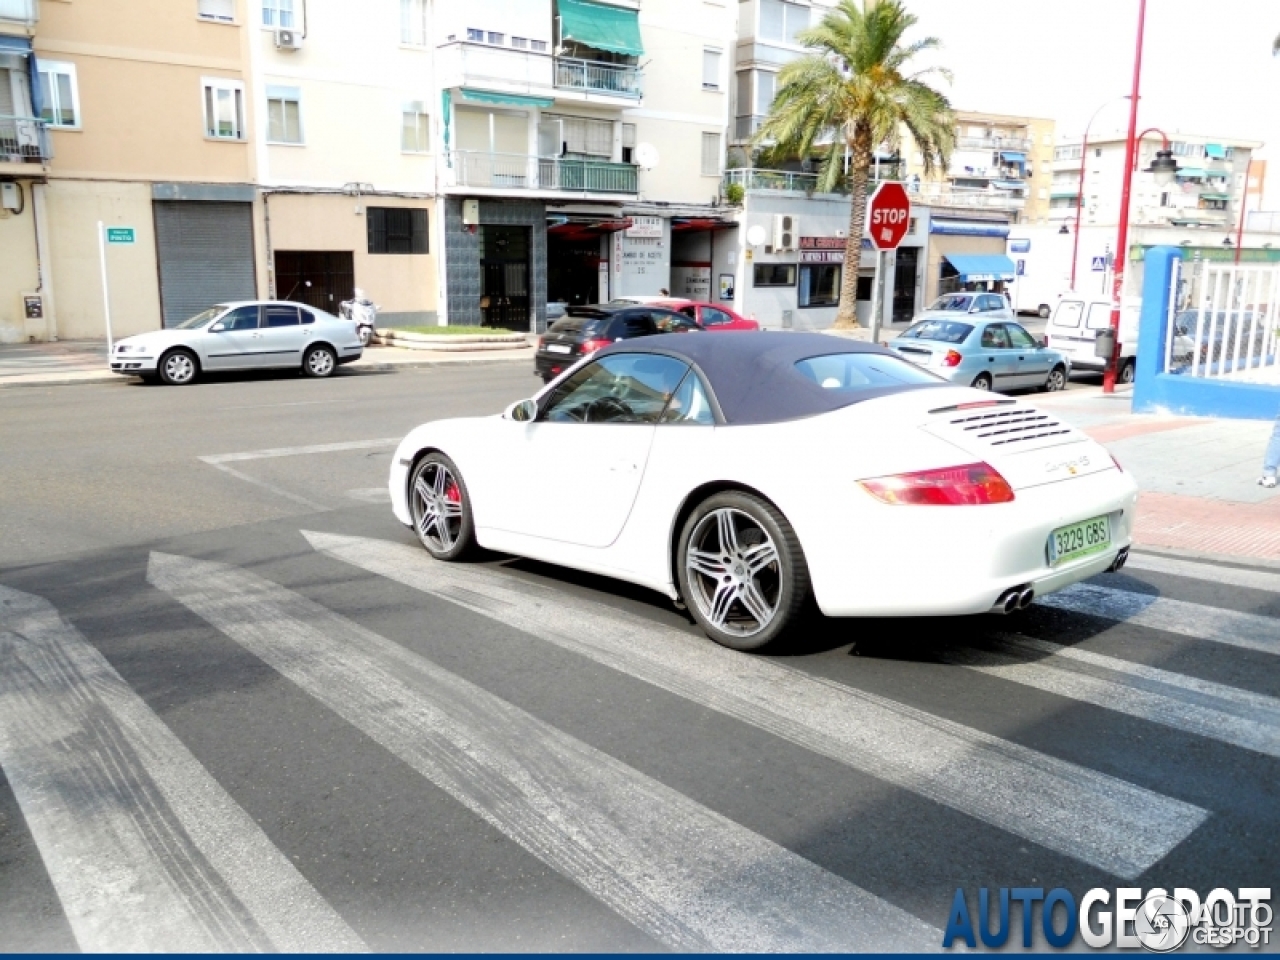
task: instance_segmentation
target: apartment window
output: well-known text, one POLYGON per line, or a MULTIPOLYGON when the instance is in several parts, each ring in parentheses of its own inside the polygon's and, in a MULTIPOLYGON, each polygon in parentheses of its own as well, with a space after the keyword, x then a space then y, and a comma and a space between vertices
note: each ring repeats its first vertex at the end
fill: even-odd
POLYGON ((488 32, 487 37, 488 44, 499 45, 504 45, 505 41, 505 34, 498 32, 488 32))
POLYGON ((295 26, 294 17, 294 0, 262 0, 262 21, 264 27, 285 28, 291 28, 295 26))
POLYGON ((476 42, 480 43, 484 42, 485 35, 483 30, 468 28, 467 31, 467 40, 470 42, 476 42))
POLYGON ((511 47, 518 49, 528 49, 529 43, 528 38, 518 37, 512 37, 511 42, 511 47))
POLYGON ((547 41, 541 40, 530 40, 530 49, 535 52, 541 52, 545 53, 548 49, 548 45, 547 41))
POLYGON ((565 154, 595 157, 611 158, 613 154, 613 122, 573 117, 556 118, 544 115, 544 122, 559 119, 561 124, 561 136, 565 154))
POLYGON ((622 129, 621 158, 623 163, 632 163, 634 160, 634 152, 637 140, 637 129, 635 124, 629 123, 622 123, 622 129))
POLYGON ((235 23, 235 0, 197 0, 197 16, 201 19, 226 23, 235 23))
POLYGON ((400 0, 401 34, 401 43, 414 46, 426 46, 426 0, 400 0))
POLYGON ((81 124, 80 110, 78 100, 78 88, 75 64, 38 60, 37 64, 42 102, 41 118, 54 127, 67 128, 79 128, 81 124))
POLYGON ((771 72, 763 71, 755 71, 755 81, 756 105, 754 113, 760 115, 767 115, 771 107, 776 94, 777 75, 771 72))
POLYGON ((702 148, 701 171, 704 176, 719 176, 721 172, 721 134, 703 132, 702 137, 702 148))
POLYGON ((832 306, 837 305, 839 301, 842 269, 840 265, 830 264, 809 264, 800 266, 799 277, 798 306, 802 308, 832 306))
POLYGON ((406 102, 402 109, 402 151, 412 153, 426 153, 429 149, 429 120, 423 101, 406 102))
POLYGON ((798 34, 809 27, 809 7, 777 0, 760 0, 760 38, 770 40, 799 45, 798 34))
POLYGON ((795 287, 797 266, 794 264, 756 263, 753 270, 753 282, 755 287, 795 287))
POLYGON ((711 48, 704 48, 703 57, 703 90, 718 90, 720 86, 720 74, 722 51, 711 48))
POLYGON ((244 117, 244 87, 240 82, 216 78, 204 78, 202 82, 204 101, 204 114, 206 135, 211 138, 220 139, 241 140, 245 138, 244 117))
POLYGON ((428 232, 427 210, 418 208, 401 208, 367 207, 366 212, 368 235, 368 253, 373 254, 428 254, 428 232))
POLYGON ((279 86, 267 86, 268 142, 280 144, 301 144, 303 140, 301 120, 301 96, 299 88, 279 86))

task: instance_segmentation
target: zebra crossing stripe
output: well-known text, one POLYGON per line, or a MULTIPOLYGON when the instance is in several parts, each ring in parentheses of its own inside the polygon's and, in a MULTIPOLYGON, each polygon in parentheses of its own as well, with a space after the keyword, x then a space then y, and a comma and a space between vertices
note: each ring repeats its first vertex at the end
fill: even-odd
POLYGON ((1252 751, 1280 757, 1280 700, 1267 696, 1039 639, 1018 635, 1005 636, 998 651, 951 650, 947 660, 993 676, 1252 751))
POLYGON ((1280 573, 1203 563, 1151 554, 1130 553, 1125 567, 1151 572, 1167 574, 1280 594, 1280 573))
POLYGON ((1036 604, 1198 639, 1270 654, 1280 654, 1280 619, 1207 606, 1169 598, 1152 596, 1086 583, 1079 583, 1059 592, 1035 599, 1036 604))
POLYGON ((1208 814, 1202 809, 929 714, 903 704, 800 672, 773 661, 732 652, 704 639, 488 569, 435 562, 416 547, 382 541, 302 531, 314 548, 361 569, 437 596, 712 709, 1026 839, 1124 877, 1137 877, 1196 829, 1208 814))
POLYGON ((477 686, 297 594, 257 576, 222 564, 153 552, 148 572, 149 581, 370 737, 516 843, 575 882, 632 923, 672 949, 734 952, 937 951, 942 941, 939 930, 534 717, 477 686))
POLYGON ((0 760, 79 946, 84 952, 366 951, 365 945, 94 647, 44 599, 0 586, 0 760))

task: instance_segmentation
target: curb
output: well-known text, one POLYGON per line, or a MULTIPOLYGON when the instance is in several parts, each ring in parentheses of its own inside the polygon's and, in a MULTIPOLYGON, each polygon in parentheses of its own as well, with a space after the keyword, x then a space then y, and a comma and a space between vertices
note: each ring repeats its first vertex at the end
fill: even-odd
POLYGON ((1170 558, 1208 563, 1223 564, 1239 567, 1257 569, 1280 570, 1280 560, 1266 558, 1236 555, 1213 554, 1167 547, 1149 546, 1134 542, 1131 549, 1137 553, 1170 558))

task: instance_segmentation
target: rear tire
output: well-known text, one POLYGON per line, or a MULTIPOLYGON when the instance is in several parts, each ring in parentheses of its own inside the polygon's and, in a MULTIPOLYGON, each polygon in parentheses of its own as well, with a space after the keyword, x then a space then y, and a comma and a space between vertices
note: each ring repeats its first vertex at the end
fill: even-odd
POLYGON ((1051 312, 1048 305, 1040 305, 1037 311, 1039 317, 1043 319, 1049 319, 1051 312))
POLYGON ((302 371, 305 376, 313 378, 326 378, 332 375, 337 365, 336 356, 333 350, 323 345, 317 345, 312 347, 305 353, 302 364, 302 371))
POLYGON ((1067 384, 1067 376, 1065 368, 1061 366, 1055 366, 1050 372, 1045 385, 1043 389, 1047 392, 1056 392, 1064 390, 1067 384))
POLYGON ((444 561, 461 560, 474 551, 476 544, 470 498, 464 481, 454 462, 442 453, 432 452, 421 458, 411 472, 407 492, 413 526, 424 548, 436 559, 444 561))
POLYGON ((1131 359, 1122 361, 1117 378, 1117 382, 1124 384, 1133 384, 1135 377, 1135 362, 1131 359))
POLYGON ((988 391, 992 390, 992 379, 990 375, 986 373, 980 373, 971 384, 972 388, 983 391, 988 391))
POLYGON ((795 532, 782 514, 768 502, 749 494, 733 491, 712 495, 696 507, 685 522, 678 541, 676 559, 678 585, 685 604, 707 636, 721 645, 740 651, 758 651, 779 640, 796 624, 811 597, 811 583, 804 555, 795 532))
POLYGON ((160 359, 158 366, 158 373, 160 378, 165 384, 176 386, 188 385, 195 381, 199 373, 199 364, 195 355, 190 351, 184 348, 176 348, 163 355, 160 359))

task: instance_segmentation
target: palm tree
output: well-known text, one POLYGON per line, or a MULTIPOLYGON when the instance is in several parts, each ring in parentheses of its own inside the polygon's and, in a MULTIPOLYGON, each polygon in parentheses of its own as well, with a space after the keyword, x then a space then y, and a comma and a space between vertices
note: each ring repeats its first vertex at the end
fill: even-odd
POLYGON ((884 144, 897 145, 902 127, 908 131, 923 155, 925 172, 945 165, 954 141, 953 119, 948 98, 924 81, 935 71, 950 80, 948 72, 932 69, 908 73, 910 63, 918 54, 939 47, 938 39, 931 37, 903 45, 902 35, 918 22, 899 0, 877 0, 864 9, 858 0, 841 0, 817 26, 799 34, 799 41, 813 52, 785 66, 780 73, 777 93, 769 114, 757 133, 757 143, 773 142, 772 152, 807 158, 827 147, 816 184, 819 191, 832 191, 843 173, 844 148, 848 147, 851 206, 845 261, 836 327, 857 328, 856 307, 857 278, 866 213, 868 184, 874 149, 884 144))

